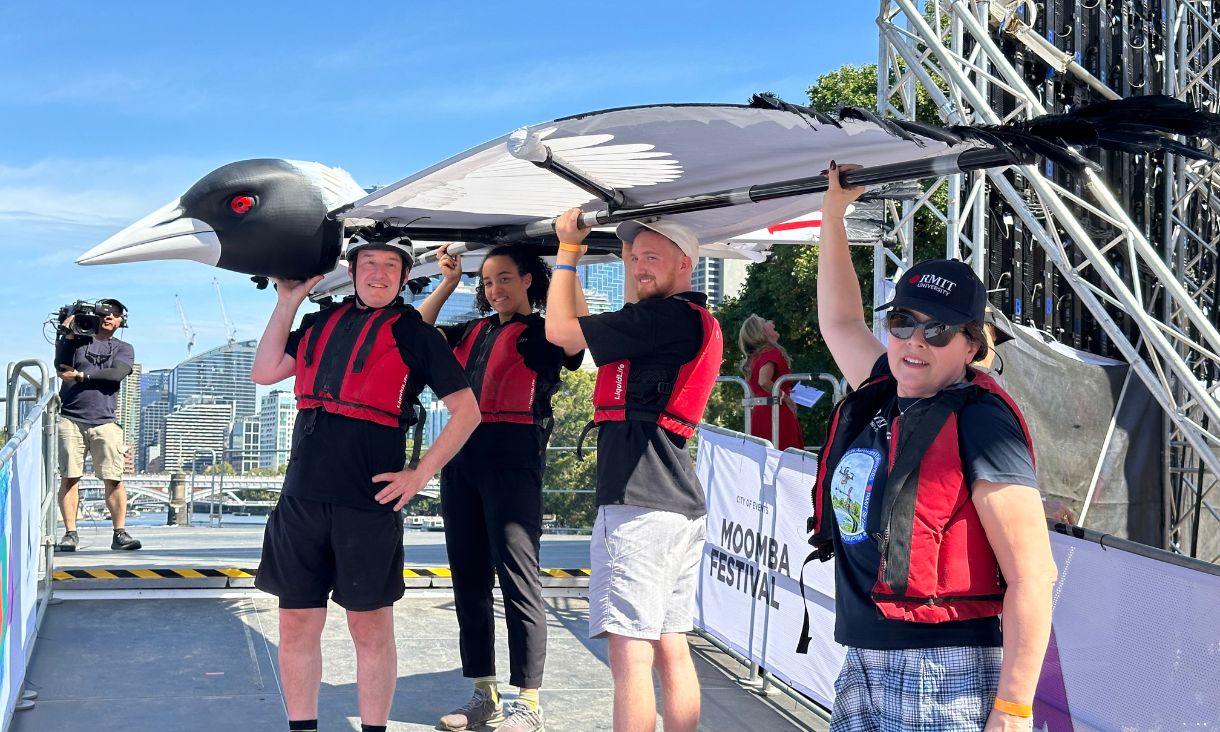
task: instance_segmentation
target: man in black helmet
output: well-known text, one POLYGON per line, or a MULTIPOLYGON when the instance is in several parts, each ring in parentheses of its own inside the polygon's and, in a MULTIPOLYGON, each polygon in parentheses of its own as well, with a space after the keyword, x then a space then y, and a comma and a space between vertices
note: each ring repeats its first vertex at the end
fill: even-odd
POLYGON ((142 547, 125 529, 126 497, 122 479, 127 448, 122 428, 116 421, 117 393, 123 381, 132 371, 135 360, 133 346, 113 336, 126 322, 126 307, 116 299, 102 299, 93 306, 98 320, 96 334, 82 337, 71 330, 73 314, 65 319, 56 342, 55 361, 61 380, 60 394, 61 406, 58 434, 61 480, 59 503, 66 532, 56 548, 61 551, 76 551, 79 542, 76 521, 79 504, 79 483, 83 476, 86 455, 92 455, 94 471, 105 487, 105 502, 113 523, 112 550, 135 550, 142 547))
POLYGON ((367 231, 352 238, 346 255, 356 294, 335 305, 305 316, 299 328, 290 332, 298 308, 320 277, 305 281, 276 281, 278 300, 255 356, 252 379, 267 385, 294 375, 299 410, 281 500, 268 521, 256 586, 280 598, 280 664, 290 730, 316 730, 322 663, 320 642, 329 598, 345 609, 357 656, 357 689, 363 731, 385 730, 397 677, 392 605, 404 594, 401 508, 450 460, 480 421, 479 408, 462 369, 442 336, 399 297, 413 260, 410 240, 367 231), (452 417, 421 461, 406 466, 405 430, 416 422, 417 395, 427 385, 449 408, 452 417))

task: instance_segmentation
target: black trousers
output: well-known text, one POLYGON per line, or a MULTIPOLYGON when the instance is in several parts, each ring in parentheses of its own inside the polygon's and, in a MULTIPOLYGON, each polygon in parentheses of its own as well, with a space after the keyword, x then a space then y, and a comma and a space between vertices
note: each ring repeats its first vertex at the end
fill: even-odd
POLYGON ((524 689, 541 687, 547 640, 546 614, 542 599, 539 571, 539 547, 542 519, 542 468, 502 468, 490 463, 457 459, 443 469, 441 477, 441 501, 460 635, 460 650, 464 677, 472 678, 495 675, 495 625, 493 595, 494 579, 498 576, 505 609, 510 659, 510 684, 524 689))

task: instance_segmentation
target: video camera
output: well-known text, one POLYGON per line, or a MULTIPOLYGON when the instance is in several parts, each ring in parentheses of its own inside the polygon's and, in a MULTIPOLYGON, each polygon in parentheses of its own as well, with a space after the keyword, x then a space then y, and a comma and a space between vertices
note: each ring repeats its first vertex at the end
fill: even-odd
POLYGON ((95 302, 79 301, 60 307, 55 320, 58 338, 72 335, 89 337, 96 335, 99 331, 102 318, 107 315, 117 314, 122 317, 122 325, 126 326, 126 307, 118 300, 111 298, 104 298, 95 302), (65 327, 64 321, 71 316, 73 321, 65 327))

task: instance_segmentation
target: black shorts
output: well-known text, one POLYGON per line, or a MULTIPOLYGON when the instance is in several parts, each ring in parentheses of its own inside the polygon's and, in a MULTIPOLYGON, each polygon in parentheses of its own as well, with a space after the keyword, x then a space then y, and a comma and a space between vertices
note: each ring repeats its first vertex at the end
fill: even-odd
POLYGON ((281 609, 324 608, 328 599, 350 611, 371 611, 392 605, 404 595, 403 564, 403 518, 399 511, 368 511, 327 503, 283 496, 269 518, 264 537, 261 561, 255 580, 255 587, 279 597, 281 609))

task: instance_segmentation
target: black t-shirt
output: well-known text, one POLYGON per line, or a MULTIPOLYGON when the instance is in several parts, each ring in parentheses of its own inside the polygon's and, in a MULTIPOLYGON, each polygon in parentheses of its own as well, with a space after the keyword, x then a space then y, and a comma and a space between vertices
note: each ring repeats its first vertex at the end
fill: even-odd
MULTIPOLYGON (((370 510, 392 510, 393 504, 380 504, 373 498, 386 484, 372 482, 371 477, 380 473, 401 471, 405 465, 405 434, 402 429, 330 413, 319 407, 299 412, 294 428, 290 458, 283 485, 283 495, 370 510)), ((392 332, 399 351, 411 368, 407 388, 407 402, 412 401, 426 385, 440 398, 469 387, 464 373, 440 334, 431 326, 414 317, 402 316, 393 323, 392 332)), ((301 327, 290 333, 284 352, 295 358, 304 331, 315 321, 320 313, 312 313, 304 317, 301 327)), ((350 311, 338 317, 360 317, 356 311, 350 311)))
MULTIPOLYGON (((630 505, 675 512, 693 518, 706 514, 704 492, 696 477, 692 460, 686 448, 686 440, 662 428, 654 422, 630 420, 603 422, 598 429, 596 505, 630 505)), ((598 366, 624 359, 631 361, 631 374, 673 370, 694 359, 700 350, 703 338, 701 317, 683 300, 672 297, 649 299, 626 305, 619 311, 582 317, 578 319, 593 360, 598 366)), ((706 305, 706 295, 688 291, 679 296, 699 305, 706 305)))
MULTIPOLYGON (((877 581, 881 558, 877 537, 882 531, 880 517, 887 477, 888 453, 887 430, 900 409, 908 418, 928 406, 929 400, 896 397, 883 407, 865 430, 850 445, 829 478, 841 484, 837 491, 851 496, 843 505, 859 507, 857 512, 836 505, 834 516, 836 528, 833 537, 836 560, 836 613, 835 640, 841 644, 861 648, 890 650, 954 646, 997 647, 1001 645, 1000 621, 997 617, 935 623, 920 623, 883 618, 869 595, 877 581)), ((965 406, 959 414, 959 439, 967 485, 979 480, 1037 487, 1035 472, 1019 422, 999 397, 989 393, 965 406)))
MULTIPOLYGON (((516 347, 526 366, 538 374, 535 390, 535 424, 529 425, 498 422, 480 423, 453 461, 487 465, 491 471, 498 467, 528 467, 541 469, 545 462, 546 435, 538 423, 549 424, 552 414, 550 398, 560 383, 561 367, 570 370, 578 369, 583 359, 583 351, 569 357, 565 355, 563 349, 546 340, 544 318, 537 312, 527 316, 517 313, 506 323, 501 323, 498 314, 482 319, 488 322, 477 336, 471 352, 475 353, 496 331, 509 323, 523 322, 527 325, 516 341, 516 347)), ((467 332, 480 321, 476 320, 456 325, 439 327, 450 347, 456 349, 467 332)), ((472 384, 478 399, 480 384, 472 384)))
POLYGON ((117 338, 101 339, 68 337, 59 339, 56 345, 55 366, 67 365, 91 378, 85 382, 65 381, 60 385, 61 415, 78 424, 94 426, 116 422, 117 395, 123 379, 131 373, 135 360, 133 346, 117 338))

